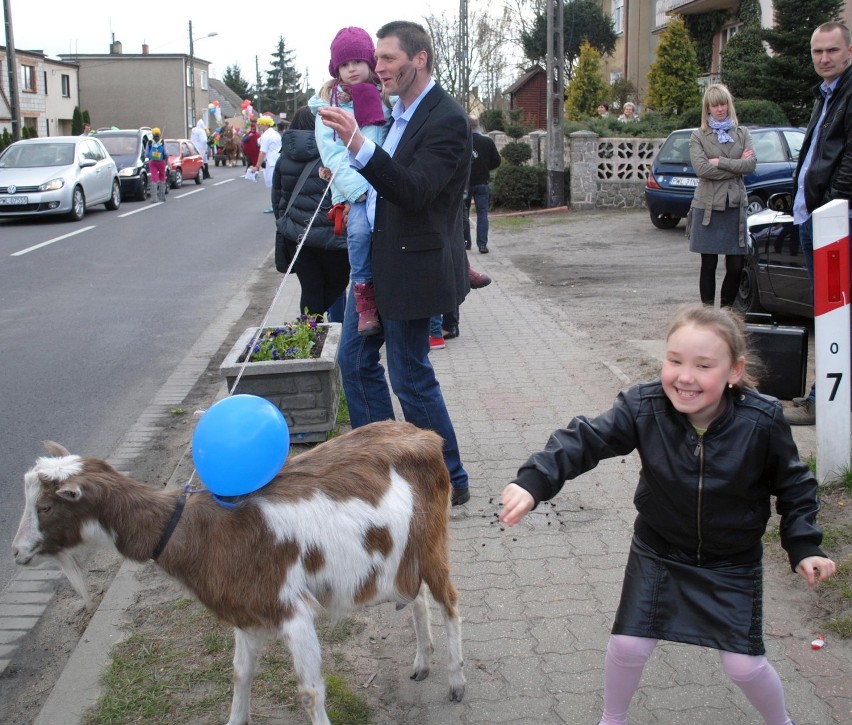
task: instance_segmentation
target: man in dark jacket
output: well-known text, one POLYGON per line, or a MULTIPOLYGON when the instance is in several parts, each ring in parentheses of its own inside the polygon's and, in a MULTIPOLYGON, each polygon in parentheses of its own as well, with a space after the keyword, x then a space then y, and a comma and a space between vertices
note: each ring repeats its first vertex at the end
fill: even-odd
MULTIPOLYGON (((493 140, 481 131, 478 117, 471 114, 469 118, 472 132, 472 154, 469 187, 465 202, 465 215, 469 217, 471 202, 474 201, 477 216, 476 237, 477 245, 480 253, 488 253, 487 245, 489 225, 488 214, 490 199, 490 172, 498 167, 501 162, 501 157, 493 140)), ((469 221, 466 222, 466 248, 471 249, 469 221)))
POLYGON ((464 110, 430 77, 434 56, 431 38, 421 26, 407 21, 394 21, 378 29, 376 49, 376 71, 387 94, 400 98, 392 110, 392 125, 382 147, 362 136, 353 115, 337 107, 321 107, 318 115, 350 147, 350 162, 371 184, 366 207, 372 226, 372 261, 377 307, 383 323, 382 334, 366 336, 357 335, 357 316, 351 293, 347 304, 339 354, 342 378, 353 427, 395 417, 380 359, 380 347, 385 344, 389 378, 407 421, 440 434, 444 441, 444 454, 453 487, 452 502, 455 506, 469 501, 468 476, 462 464, 456 436, 429 357, 429 318, 460 305, 469 290, 462 239, 462 203, 471 155, 470 131, 464 110))
MULTIPOLYGON (((852 66, 852 35, 845 25, 834 21, 820 25, 814 32, 811 39, 811 53, 815 71, 823 80, 813 88, 816 98, 793 179, 793 186, 796 191, 793 210, 794 221, 799 227, 800 241, 807 270, 813 285, 813 231, 811 215, 815 209, 834 199, 852 199, 852 66)), ((813 386, 807 398, 794 401, 794 407, 785 409, 785 417, 790 425, 813 425, 815 421, 815 390, 813 386)))

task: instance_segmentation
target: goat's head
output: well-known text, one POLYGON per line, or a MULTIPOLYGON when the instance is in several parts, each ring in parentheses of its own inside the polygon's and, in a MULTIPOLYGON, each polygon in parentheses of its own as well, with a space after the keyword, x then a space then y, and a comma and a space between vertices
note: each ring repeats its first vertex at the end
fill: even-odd
POLYGON ((84 470, 83 460, 79 456, 71 455, 63 446, 47 440, 44 444, 51 456, 38 458, 35 464, 24 476, 25 499, 24 511, 13 544, 13 555, 17 564, 28 565, 36 555, 52 556, 58 559, 65 573, 77 591, 88 600, 88 595, 82 582, 82 573, 68 550, 82 543, 84 536, 84 528, 91 518, 80 514, 75 508, 83 497, 83 489, 79 480, 75 480, 84 470))

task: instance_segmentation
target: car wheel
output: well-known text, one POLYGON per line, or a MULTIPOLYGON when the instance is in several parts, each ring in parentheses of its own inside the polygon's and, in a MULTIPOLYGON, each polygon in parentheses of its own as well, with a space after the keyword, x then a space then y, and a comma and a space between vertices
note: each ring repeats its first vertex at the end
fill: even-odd
POLYGON ((747 198, 746 214, 749 215, 759 212, 765 209, 766 207, 764 200, 757 194, 749 194, 747 198))
POLYGON ((201 185, 203 180, 203 167, 204 166, 200 167, 196 176, 194 180, 196 184, 197 185, 201 185))
POLYGON ((140 201, 144 201, 148 198, 150 194, 150 190, 148 181, 148 177, 143 173, 140 177, 140 187, 136 195, 136 200, 140 201))
POLYGON ((671 229, 676 227, 680 221, 681 217, 669 215, 670 214, 657 214, 651 213, 650 216, 652 222, 656 228, 663 229, 671 229))
POLYGON ((182 187, 183 181, 182 170, 179 168, 177 168, 173 171, 172 188, 178 189, 182 187))
POLYGON ((763 312, 764 310, 760 303, 756 264, 752 256, 748 256, 744 265, 737 294, 732 306, 735 311, 742 314, 753 312, 763 312))
POLYGON ((85 215, 86 209, 85 195, 81 187, 77 186, 73 191, 71 209, 68 216, 71 221, 80 222, 85 215))
POLYGON ((112 211, 116 210, 120 207, 121 197, 120 185, 117 179, 113 181, 111 197, 105 204, 105 208, 112 211))

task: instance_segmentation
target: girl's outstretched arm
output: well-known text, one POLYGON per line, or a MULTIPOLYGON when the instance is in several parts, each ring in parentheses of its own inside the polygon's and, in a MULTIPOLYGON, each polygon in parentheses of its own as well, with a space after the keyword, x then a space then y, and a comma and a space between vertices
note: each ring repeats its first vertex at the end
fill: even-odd
POLYGON ((833 560, 819 556, 811 556, 805 558, 797 564, 795 571, 801 575, 807 582, 810 588, 814 588, 817 581, 824 581, 834 576, 835 572, 835 563, 833 560))
POLYGON ((532 495, 522 487, 514 483, 510 483, 504 489, 501 495, 501 502, 503 507, 498 519, 509 526, 513 526, 519 522, 527 513, 533 509, 535 501, 532 495))

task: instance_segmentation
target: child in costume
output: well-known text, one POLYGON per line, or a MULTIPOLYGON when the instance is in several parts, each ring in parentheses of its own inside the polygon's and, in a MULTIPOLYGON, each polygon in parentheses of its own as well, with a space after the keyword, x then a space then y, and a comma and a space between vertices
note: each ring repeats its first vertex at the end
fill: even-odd
MULTIPOLYGON (((350 275, 358 318, 358 332, 362 335, 377 334, 382 330, 376 306, 371 264, 371 229, 367 214, 367 203, 368 182, 350 166, 347 159, 341 160, 348 152, 342 140, 317 117, 315 130, 323 164, 332 175, 332 198, 339 221, 346 217, 347 244, 351 270, 350 275)), ((382 144, 387 134, 390 109, 383 101, 375 75, 375 47, 369 34, 359 27, 345 27, 338 32, 331 44, 331 59, 328 67, 332 77, 308 103, 315 116, 320 107, 332 105, 346 109, 354 115, 363 134, 378 145, 382 144)), ((343 230, 338 222, 338 232, 343 230)))
POLYGON ((501 520, 512 527, 540 502, 556 495, 565 482, 593 468, 603 459, 638 451, 643 466, 634 500, 638 511, 619 604, 605 658, 603 725, 623 725, 646 662, 660 639, 718 649, 722 666, 769 725, 790 725, 780 678, 765 656, 762 614, 762 539, 770 514, 771 496, 781 517, 780 536, 792 568, 812 586, 835 574, 835 565, 820 549, 822 534, 815 521, 818 508, 817 483, 806 464, 801 461, 778 400, 759 394, 747 369, 747 345, 742 320, 729 312, 695 304, 681 311, 668 333, 660 380, 639 384, 619 394, 612 409, 595 418, 575 417, 566 428, 553 432, 545 450, 532 456, 502 493, 501 520))
POLYGON ((168 155, 165 142, 161 137, 161 132, 159 128, 152 128, 153 139, 148 145, 146 156, 149 162, 149 166, 151 177, 151 182, 156 189, 156 200, 152 194, 151 199, 151 203, 166 201, 166 185, 168 181, 167 167, 168 161, 168 155))

